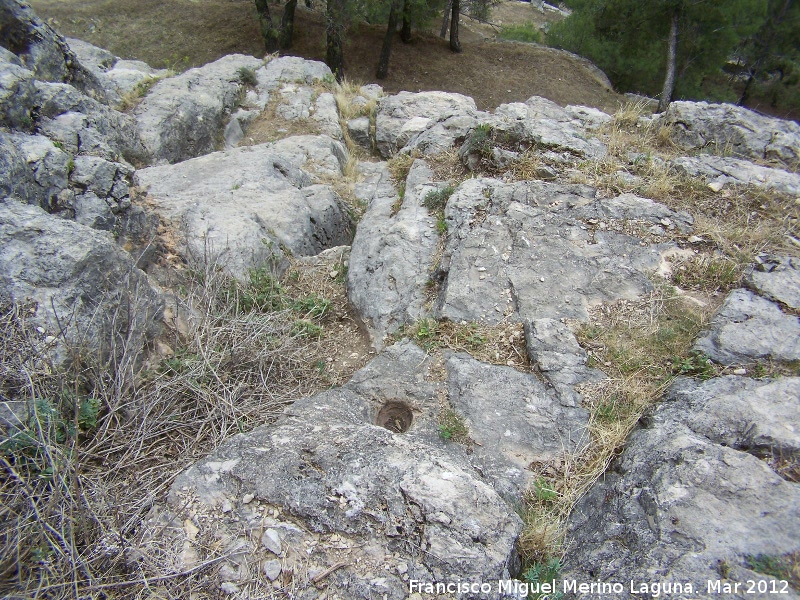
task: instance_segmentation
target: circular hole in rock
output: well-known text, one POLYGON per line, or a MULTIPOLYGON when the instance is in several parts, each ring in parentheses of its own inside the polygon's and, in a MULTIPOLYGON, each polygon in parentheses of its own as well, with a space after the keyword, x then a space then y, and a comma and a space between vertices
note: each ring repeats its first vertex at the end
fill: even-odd
POLYGON ((395 433, 405 433, 410 427, 413 421, 413 414, 410 408, 406 404, 399 402, 388 402, 379 410, 376 420, 376 424, 389 430, 395 433))

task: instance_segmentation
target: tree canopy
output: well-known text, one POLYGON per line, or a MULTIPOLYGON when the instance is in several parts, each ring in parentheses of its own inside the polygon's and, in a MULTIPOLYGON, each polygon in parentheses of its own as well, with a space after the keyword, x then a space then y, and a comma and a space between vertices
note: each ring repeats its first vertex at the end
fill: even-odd
POLYGON ((572 0, 569 4, 573 11, 571 16, 551 28, 547 40, 552 44, 588 57, 604 70, 618 89, 639 92, 654 96, 663 93, 665 77, 668 73, 671 26, 674 21, 675 45, 674 63, 675 71, 675 95, 687 98, 705 98, 702 86, 707 76, 720 72, 727 62, 733 58, 743 42, 758 31, 767 20, 769 0, 572 0))

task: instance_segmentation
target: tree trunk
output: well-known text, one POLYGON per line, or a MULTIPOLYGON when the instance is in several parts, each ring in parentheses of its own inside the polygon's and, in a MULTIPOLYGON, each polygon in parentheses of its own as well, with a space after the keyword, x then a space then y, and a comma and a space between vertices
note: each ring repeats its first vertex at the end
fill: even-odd
POLYGON ((391 6, 388 22, 376 73, 376 79, 384 79, 388 72, 388 66, 390 57, 392 41, 396 33, 398 17, 398 1, 395 0, 391 6))
POLYGON ((255 0, 256 7, 260 25, 260 29, 267 53, 271 53, 276 52, 279 48, 279 32, 275 27, 270 14, 267 0, 255 0))
POLYGON ((460 4, 460 0, 452 0, 450 30, 450 47, 451 51, 458 53, 462 50, 458 37, 459 33, 460 4))
POLYGON ((678 29, 678 12, 676 11, 671 18, 666 71, 666 75, 662 92, 659 102, 657 112, 665 112, 671 102, 674 91, 678 29))
POLYGON ((452 0, 448 0, 448 1, 445 7, 443 19, 440 33, 440 37, 444 39, 446 37, 449 26, 451 10, 452 8, 452 0))
POLYGON ((285 50, 291 47, 293 39, 293 30, 295 11, 297 4, 297 0, 288 0, 285 5, 281 22, 280 41, 280 49, 285 50))
POLYGON ((409 43, 411 39, 411 31, 410 8, 410 1, 406 0, 403 4, 403 16, 401 32, 401 41, 404 43, 409 43))
POLYGON ((343 61, 343 45, 342 41, 344 24, 344 9, 343 2, 346 0, 327 0, 326 15, 326 63, 336 77, 337 81, 341 81, 344 76, 343 61))

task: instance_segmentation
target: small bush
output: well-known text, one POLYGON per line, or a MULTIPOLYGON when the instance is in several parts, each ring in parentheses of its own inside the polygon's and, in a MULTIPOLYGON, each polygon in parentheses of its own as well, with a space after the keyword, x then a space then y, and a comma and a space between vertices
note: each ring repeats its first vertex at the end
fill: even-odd
POLYGON ((503 27, 498 35, 502 39, 533 43, 543 43, 543 33, 534 22, 527 22, 503 27))
POLYGON ((240 67, 237 72, 239 80, 243 85, 255 87, 259 83, 254 69, 246 67, 240 67))
POLYGON ((469 431, 465 421, 456 411, 451 408, 447 408, 439 414, 439 434, 441 438, 447 441, 460 442, 466 442, 469 438, 469 431))
POLYGON ((454 192, 455 188, 449 185, 438 190, 427 192, 422 204, 434 214, 442 214, 447 202, 454 192))

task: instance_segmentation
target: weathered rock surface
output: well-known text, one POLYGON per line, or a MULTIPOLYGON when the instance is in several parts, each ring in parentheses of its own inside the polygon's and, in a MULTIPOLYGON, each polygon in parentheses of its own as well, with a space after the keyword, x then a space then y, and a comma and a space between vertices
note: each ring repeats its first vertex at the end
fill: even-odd
POLYGON ((48 211, 57 210, 67 199, 64 194, 68 187, 69 163, 70 157, 44 136, 19 133, 0 133, 0 197, 11 198, 29 204, 36 204, 48 211))
POLYGON ((120 359, 125 352, 127 362, 135 360, 149 339, 159 332, 163 301, 159 292, 151 287, 145 274, 135 268, 133 260, 107 235, 70 221, 54 218, 35 206, 26 205, 12 199, 0 201, 0 299, 22 304, 33 302, 36 306, 35 319, 56 344, 54 356, 57 362, 69 360, 69 349, 84 348, 97 352, 100 358, 114 353, 120 359))
POLYGON ((239 55, 229 55, 201 67, 191 69, 175 77, 165 79, 156 84, 135 110, 138 131, 152 161, 173 163, 206 154, 216 149, 226 121, 238 100, 244 86, 239 69, 250 69, 254 71, 263 65, 263 61, 249 56, 239 55))
POLYGON ((784 362, 800 360, 800 319, 796 316, 784 313, 776 304, 747 290, 739 289, 732 292, 711 322, 709 331, 698 339, 694 347, 720 364, 738 364, 770 359, 784 362))
POLYGON ((361 169, 367 172, 364 182, 357 185, 355 194, 363 202, 368 203, 367 211, 360 221, 353 243, 347 279, 348 295, 351 302, 358 310, 376 348, 382 348, 385 335, 398 329, 401 325, 415 321, 425 313, 425 288, 431 276, 432 262, 439 237, 436 228, 436 220, 423 205, 426 194, 437 189, 431 182, 432 173, 423 160, 418 160, 413 163, 407 179, 404 196, 401 200, 391 181, 386 165, 363 164, 361 169))
POLYGON ((800 260, 795 257, 762 257, 746 276, 745 281, 747 285, 761 295, 771 300, 779 302, 792 309, 800 310, 800 260))
MULTIPOLYGON (((185 498, 195 495, 201 505, 221 507, 227 502, 241 522, 227 525, 234 530, 244 531, 263 516, 236 501, 244 493, 302 521, 309 531, 335 535, 344 542, 338 550, 322 544, 305 558, 313 565, 320 560, 331 563, 345 557, 348 565, 328 576, 329 590, 353 598, 406 598, 408 588, 396 570, 382 570, 370 577, 372 564, 392 554, 404 563, 404 576, 425 581, 493 581, 518 568, 513 544, 521 529, 521 520, 469 464, 460 448, 454 451, 437 436, 432 412, 436 410, 435 383, 424 380, 427 367, 424 353, 411 343, 394 345, 357 374, 345 387, 299 401, 276 424, 231 438, 214 453, 179 476, 170 493, 172 509, 180 509, 185 498), (374 424, 381 408, 390 402, 408 407, 415 417, 408 434, 396 433, 374 424), (365 563, 355 568, 356 556, 365 563)), ((277 527, 270 544, 282 535, 277 527)))
MULTIPOLYGON (((747 569, 746 557, 762 554, 776 556, 800 550, 800 486, 782 479, 761 457, 797 452, 797 432, 788 424, 797 422, 800 378, 758 382, 747 378, 725 377, 702 383, 683 381, 675 385, 670 394, 671 401, 660 405, 643 430, 636 431, 611 471, 578 503, 569 523, 574 548, 568 555, 564 578, 598 582, 622 582, 624 590, 617 598, 642 597, 631 593, 628 582, 692 584, 695 591, 706 595, 708 581, 739 582, 771 578, 747 569)), ((729 598, 748 598, 743 584, 736 593, 723 594, 729 598)), ((603 594, 583 594, 583 598, 601 598, 603 594)), ((785 597, 798 598, 791 589, 785 597)), ((675 597, 690 597, 693 592, 675 597)))
MULTIPOLYGON (((413 147, 421 135, 439 123, 450 123, 443 128, 450 130, 455 122, 465 121, 457 131, 467 132, 470 126, 474 126, 478 112, 473 99, 459 94, 440 92, 422 92, 418 93, 402 92, 396 95, 382 98, 379 102, 376 118, 376 147, 383 157, 388 158, 404 147, 413 147)), ((455 137, 446 136, 445 141, 436 145, 441 150, 451 147, 455 137)), ((430 142, 426 142, 421 145, 426 148, 430 142)))
POLYGON ((92 154, 114 161, 124 160, 136 163, 144 161, 148 155, 137 132, 135 120, 129 115, 117 111, 91 98, 69 84, 35 82, 38 113, 36 123, 41 132, 72 154, 92 154))
POLYGON ((704 102, 672 102, 659 122, 671 128, 673 140, 683 148, 689 150, 708 148, 746 158, 775 160, 790 165, 800 159, 800 125, 792 121, 764 116, 744 108, 728 104, 711 104, 704 102))
POLYGON ((74 57, 64 39, 48 25, 39 19, 27 3, 15 0, 8 0, 0 3, 0 45, 18 56, 26 68, 34 72, 36 77, 43 80, 60 82, 70 80, 74 57))
POLYGON ((656 271, 670 245, 650 245, 612 228, 591 230, 587 225, 590 219, 607 224, 616 220, 635 220, 644 224, 659 223, 666 219, 673 227, 688 228, 690 219, 652 201, 628 195, 609 199, 595 199, 594 189, 586 186, 532 182, 504 183, 491 179, 471 179, 460 185, 445 208, 448 233, 442 265, 444 276, 435 311, 440 318, 496 323, 506 317, 524 320, 555 318, 586 319, 588 307, 604 301, 636 298, 652 289, 647 274, 656 271))
POLYGON ((184 257, 195 261, 213 258, 237 277, 246 278, 249 270, 268 263, 279 273, 286 269, 285 250, 297 255, 314 255, 327 248, 349 243, 351 236, 351 222, 339 199, 329 186, 316 184, 311 174, 302 168, 311 162, 325 172, 335 167, 340 175, 344 150, 339 143, 326 137, 302 136, 267 144, 214 153, 177 164, 153 167, 136 171, 135 182, 147 190, 149 204, 171 227, 184 257))
POLYGON ((110 52, 79 39, 67 38, 67 42, 71 51, 75 54, 82 67, 87 70, 102 89, 107 103, 113 107, 118 106, 126 95, 130 94, 141 84, 165 77, 167 73, 166 69, 154 69, 142 61, 121 59, 110 52))
POLYGON ((779 169, 757 165, 742 159, 709 155, 701 155, 694 157, 679 157, 672 160, 670 164, 676 167, 679 171, 692 176, 699 176, 714 184, 746 184, 758 187, 768 188, 792 195, 800 196, 800 175, 779 169))
POLYGON ((495 366, 480 362, 465 354, 452 354, 446 360, 448 395, 453 407, 465 420, 469 428, 470 436, 477 444, 470 459, 480 470, 498 492, 512 504, 517 503, 531 483, 528 468, 534 462, 547 463, 581 450, 588 441, 589 412, 579 404, 580 396, 555 393, 533 375, 522 373, 511 367, 495 366))

